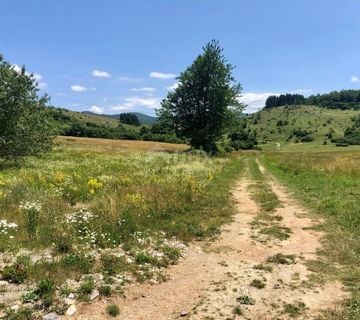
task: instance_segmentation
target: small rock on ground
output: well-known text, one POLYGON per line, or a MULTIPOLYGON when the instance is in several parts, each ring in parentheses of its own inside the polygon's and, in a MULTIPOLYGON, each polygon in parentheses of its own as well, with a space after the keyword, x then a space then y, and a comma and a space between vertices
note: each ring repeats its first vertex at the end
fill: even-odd
POLYGON ((48 314, 43 316, 42 319, 43 320, 58 320, 58 315, 55 313, 50 313, 48 314))
POLYGON ((77 311, 76 306, 74 305, 72 305, 67 309, 66 314, 66 315, 70 316, 74 315, 77 311))

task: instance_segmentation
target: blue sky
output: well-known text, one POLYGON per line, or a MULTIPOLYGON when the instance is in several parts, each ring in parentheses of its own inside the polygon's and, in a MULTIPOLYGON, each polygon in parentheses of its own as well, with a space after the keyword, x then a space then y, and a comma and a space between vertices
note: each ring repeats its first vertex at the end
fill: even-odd
POLYGON ((152 114, 171 87, 176 83, 175 76, 187 67, 200 52, 203 45, 211 39, 218 39, 230 63, 236 66, 234 74, 243 87, 243 99, 247 104, 250 112, 261 107, 269 93, 297 92, 307 94, 352 88, 360 90, 360 0, 303 0, 299 1, 283 0, 183 0, 179 1, 163 0, 105 0, 60 0, 1 0, 0 39, 0 51, 10 63, 26 66, 27 70, 36 73, 42 91, 50 94, 52 104, 74 110, 92 110, 97 112, 114 113, 136 111, 152 114))

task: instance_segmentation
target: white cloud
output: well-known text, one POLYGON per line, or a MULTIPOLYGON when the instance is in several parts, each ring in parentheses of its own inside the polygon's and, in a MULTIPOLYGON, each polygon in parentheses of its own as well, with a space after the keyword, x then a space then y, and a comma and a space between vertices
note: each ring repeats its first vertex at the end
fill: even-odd
MULTIPOLYGON (((34 73, 32 74, 33 78, 37 81, 39 81, 43 78, 41 74, 37 73, 34 73)), ((14 70, 18 73, 20 73, 22 69, 23 68, 16 64, 13 64, 12 66, 13 70, 14 70)), ((29 72, 25 71, 25 74, 28 76, 32 75, 30 74, 29 72)))
POLYGON ((151 87, 145 87, 141 88, 133 88, 130 90, 137 92, 135 91, 144 92, 152 92, 156 91, 156 89, 151 87))
POLYGON ((111 77, 111 74, 106 71, 97 70, 93 70, 92 72, 92 76, 102 78, 107 78, 111 77))
POLYGON ((111 107, 111 110, 132 110, 136 107, 145 107, 150 109, 154 109, 160 106, 160 103, 161 99, 156 97, 152 97, 144 98, 136 96, 131 96, 125 98, 123 103, 111 107))
POLYGON ((353 75, 350 79, 350 82, 355 83, 356 83, 360 82, 359 78, 357 76, 353 75))
POLYGON ((165 89, 170 90, 168 91, 175 90, 179 85, 179 83, 177 82, 172 85, 165 88, 165 89))
POLYGON ((47 86, 47 83, 43 82, 39 82, 38 84, 38 88, 43 89, 47 88, 48 84, 47 86))
POLYGON ((124 104, 116 105, 111 107, 110 109, 113 111, 127 111, 135 109, 133 108, 135 107, 127 106, 126 107, 126 103, 124 104))
POLYGON ((42 75, 41 75, 37 73, 33 73, 33 78, 37 81, 39 81, 43 78, 42 75))
POLYGON ((72 91, 79 92, 83 92, 88 91, 88 88, 85 87, 80 85, 71 85, 71 87, 70 87, 72 91))
POLYGON ((90 111, 97 114, 103 114, 104 112, 104 108, 100 107, 93 105, 95 106, 91 106, 90 111))
POLYGON ((153 78, 164 79, 172 79, 176 77, 177 77, 177 75, 169 73, 163 73, 154 71, 149 74, 149 76, 153 78))
POLYGON ((265 102, 268 97, 272 95, 279 95, 279 93, 253 93, 247 92, 249 93, 243 93, 241 97, 239 97, 239 101, 246 105, 246 107, 244 111, 247 113, 251 113, 255 112, 259 110, 265 106, 265 102))

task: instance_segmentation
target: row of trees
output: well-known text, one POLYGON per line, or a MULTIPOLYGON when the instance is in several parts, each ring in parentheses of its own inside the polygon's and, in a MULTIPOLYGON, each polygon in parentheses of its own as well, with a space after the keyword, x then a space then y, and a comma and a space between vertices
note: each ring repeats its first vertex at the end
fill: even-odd
POLYGON ((340 91, 335 91, 325 94, 312 95, 306 98, 302 95, 296 94, 283 94, 279 96, 269 96, 265 103, 265 108, 270 108, 288 105, 314 105, 327 108, 334 109, 351 109, 360 110, 360 90, 344 90, 340 91))
POLYGON ((323 94, 313 95, 307 98, 307 104, 311 105, 315 105, 328 108, 337 109, 351 109, 360 110, 360 90, 344 90, 340 91, 334 91, 327 94, 323 94))
POLYGON ((265 108, 271 108, 280 106, 291 105, 297 105, 306 104, 306 100, 304 96, 299 94, 292 94, 286 93, 288 94, 282 94, 278 96, 273 95, 268 97, 265 103, 265 108))

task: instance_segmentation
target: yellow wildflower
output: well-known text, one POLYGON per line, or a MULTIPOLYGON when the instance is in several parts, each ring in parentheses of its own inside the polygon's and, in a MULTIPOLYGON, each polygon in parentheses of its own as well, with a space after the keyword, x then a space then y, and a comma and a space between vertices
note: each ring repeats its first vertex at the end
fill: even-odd
POLYGON ((91 178, 87 183, 87 186, 89 189, 90 194, 95 194, 96 191, 103 188, 103 184, 100 182, 95 178, 91 178))
POLYGON ((65 180, 65 176, 63 172, 55 172, 54 175, 53 180, 55 184, 62 184, 65 180))

